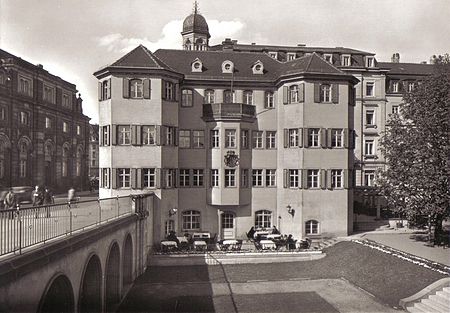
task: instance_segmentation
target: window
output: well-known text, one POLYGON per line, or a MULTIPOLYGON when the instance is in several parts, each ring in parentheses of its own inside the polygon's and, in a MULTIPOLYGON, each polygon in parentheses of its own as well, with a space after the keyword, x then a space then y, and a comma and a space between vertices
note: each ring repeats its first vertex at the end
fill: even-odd
POLYGON ((6 108, 4 107, 0 107, 0 120, 6 120, 6 108))
POLYGON ((263 147, 263 131, 254 131, 252 132, 253 148, 262 149, 263 147))
POLYGON ((81 135, 81 126, 79 125, 78 124, 76 128, 77 134, 77 135, 81 135))
POLYGON ((373 170, 365 170, 364 173, 364 185, 367 186, 375 186, 375 171, 373 170))
POLYGON ((235 169, 225 169, 225 187, 236 187, 236 180, 235 173, 235 169))
POLYGON ((255 211, 255 227, 258 228, 270 228, 271 226, 272 214, 270 211, 266 210, 255 211))
POLYGON ((277 52, 269 52, 269 56, 275 59, 277 59, 277 52))
POLYGON ((101 169, 102 181, 102 187, 105 188, 110 188, 110 181, 109 168, 103 168, 101 169))
POLYGON ((189 89, 183 89, 182 92, 182 107, 192 107, 193 105, 193 91, 189 89))
POLYGON ((205 90, 204 102, 210 104, 214 103, 215 101, 215 99, 214 90, 205 90))
POLYGON ((241 187, 246 188, 249 186, 249 170, 247 169, 241 169, 241 187))
POLYGON ((175 186, 175 170, 173 169, 166 169, 165 172, 165 187, 170 188, 176 187, 175 186))
POLYGON ((49 102, 54 103, 55 101, 55 89, 52 87, 45 85, 44 84, 43 91, 43 100, 49 102))
POLYGON ((102 132, 103 144, 104 146, 108 146, 110 144, 109 139, 109 126, 101 126, 102 132))
POLYGON ((307 187, 310 188, 319 188, 319 171, 318 169, 314 169, 312 170, 307 170, 307 187))
POLYGON ((131 143, 131 129, 130 125, 119 125, 118 128, 118 139, 117 144, 120 145, 130 145, 131 143))
POLYGON ((274 108, 274 93, 272 92, 265 92, 265 108, 274 108))
POLYGON ((408 82, 407 87, 408 92, 412 92, 414 90, 415 86, 414 82, 408 82))
POLYGON ((343 147, 343 130, 341 129, 332 129, 331 132, 331 145, 334 149, 335 148, 343 147))
POLYGON ((67 122, 63 122, 62 126, 64 126, 62 128, 64 133, 67 133, 69 130, 68 123, 67 122))
POLYGON ((236 148, 236 130, 232 129, 226 129, 225 132, 225 148, 236 148))
POLYGON ((316 128, 309 128, 308 131, 308 146, 311 147, 319 147, 320 142, 319 141, 320 136, 319 138, 320 129, 316 128))
POLYGON ((276 147, 276 131, 266 131, 266 149, 275 149, 276 147))
POLYGON ((375 111, 373 110, 367 110, 366 113, 366 126, 374 126, 375 124, 375 111))
POLYGON ((368 56, 366 56, 366 67, 375 67, 375 61, 374 57, 368 56))
POLYGON ((149 188, 153 188, 156 187, 156 172, 155 168, 144 168, 143 171, 143 187, 149 188))
POLYGON ((344 66, 351 66, 351 56, 349 55, 342 55, 341 60, 341 65, 344 66))
POLYGON ((213 129, 215 130, 211 130, 211 147, 214 148, 219 148, 220 146, 220 133, 218 129, 213 129))
POLYGON ((222 72, 225 73, 233 73, 234 71, 234 64, 230 61, 227 60, 222 63, 222 72))
POLYGON ((398 81, 394 81, 392 84, 392 92, 399 92, 399 83, 398 81))
POLYGON ((175 84, 172 82, 168 81, 164 81, 164 99, 169 100, 175 100, 175 84))
POLYGON ((140 79, 134 79, 130 80, 130 98, 143 98, 143 81, 140 79))
POLYGON ((27 160, 25 159, 23 159, 19 161, 19 177, 23 178, 26 177, 27 177, 27 160))
MULTIPOLYGON (((191 68, 192 72, 202 72, 202 67, 203 69, 202 62, 197 58, 192 64, 191 68)), ((189 45, 189 49, 187 50, 191 50, 189 45)))
POLYGON ((188 169, 180 169, 179 176, 179 186, 182 187, 189 187, 190 185, 190 170, 188 169))
POLYGON ((289 184, 289 188, 298 188, 299 186, 299 170, 297 169, 289 169, 289 178, 288 176, 289 184))
POLYGON ((211 169, 211 187, 219 187, 219 170, 217 169, 211 169))
POLYGON ((175 221, 173 220, 166 220, 165 223, 165 235, 166 237, 171 233, 169 232, 175 231, 175 221))
POLYGON ((204 131, 202 130, 193 130, 193 148, 204 148, 204 131))
POLYGON ((243 96, 244 104, 251 105, 253 105, 253 92, 251 91, 244 91, 243 96))
POLYGON ((183 212, 182 217, 182 226, 183 230, 199 230, 200 228, 200 213, 199 211, 189 210, 191 211, 187 211, 183 212))
POLYGON ((105 100, 110 99, 110 94, 111 96, 110 89, 110 80, 104 80, 101 84, 101 100, 105 100))
POLYGON ((45 128, 47 129, 51 128, 52 125, 51 120, 49 117, 46 117, 45 120, 45 128))
POLYGON ((364 154, 370 156, 374 155, 374 140, 365 140, 365 145, 364 154))
POLYGON ((331 54, 324 54, 324 57, 325 61, 330 62, 328 63, 333 64, 333 55, 331 54))
POLYGON ((331 85, 327 84, 324 84, 320 85, 320 102, 331 102, 331 85))
POLYGON ((266 169, 266 175, 265 182, 267 187, 275 187, 276 185, 276 170, 274 169, 266 169))
POLYGON ((224 103, 234 103, 235 95, 234 91, 229 90, 225 90, 223 94, 223 99, 224 103))
POLYGON ((180 130, 179 133, 179 147, 182 148, 190 148, 190 141, 191 137, 190 130, 180 130))
POLYGON ((130 187, 130 176, 131 178, 130 172, 131 172, 129 168, 120 168, 116 171, 118 171, 118 188, 126 188, 130 187))
POLYGON ((392 106, 392 114, 398 114, 399 112, 399 106, 394 106, 396 105, 392 106))
POLYGON ((256 61, 252 67, 252 70, 253 74, 264 74, 264 67, 262 62, 258 60, 257 63, 256 61))
POLYGON ((262 187, 263 185, 263 170, 261 169, 254 169, 252 172, 252 186, 255 187, 262 187))
POLYGON ((249 131, 244 129, 241 129, 241 148, 244 149, 248 149, 249 147, 249 131))
POLYGON ((367 82, 366 85, 366 96, 370 97, 374 96, 374 82, 367 82))
POLYGON ((299 102, 299 86, 297 85, 292 85, 290 86, 289 87, 289 98, 291 103, 299 102))
POLYGON ((68 147, 63 147, 62 154, 62 176, 64 177, 68 176, 68 163, 69 151, 68 147))
POLYGON ((20 114, 20 123, 24 125, 29 125, 29 113, 27 112, 21 111, 20 114))
POLYGON ((67 94, 63 94, 62 99, 62 105, 67 108, 70 108, 71 106, 70 96, 67 94))
POLYGON ((294 129, 290 129, 288 130, 289 138, 289 147, 298 147, 299 145, 299 129, 295 128, 294 129))
POLYGON ((305 222, 305 234, 308 235, 314 235, 319 234, 319 225, 318 221, 314 220, 310 220, 305 222))
POLYGON ((343 181, 342 170, 338 170, 334 169, 336 170, 331 170, 331 187, 334 188, 342 188, 343 186, 343 181))
POLYGON ((142 141, 143 145, 153 145, 155 144, 155 140, 156 132, 155 126, 142 126, 142 141))
POLYGON ((173 127, 166 127, 166 140, 165 144, 168 145, 174 145, 175 143, 175 128, 173 127))
POLYGON ((26 78, 21 76, 19 76, 19 78, 18 91, 23 94, 31 96, 32 94, 32 84, 31 79, 26 78))
POLYGON ((296 53, 287 53, 287 59, 288 61, 295 60, 296 58, 296 53))
POLYGON ((82 168, 81 170, 82 155, 82 151, 79 149, 77 149, 76 156, 76 172, 75 170, 76 176, 80 176, 82 168))
POLYGON ((193 169, 193 186, 196 187, 203 187, 204 183, 204 178, 203 180, 204 174, 204 170, 202 169, 193 169))

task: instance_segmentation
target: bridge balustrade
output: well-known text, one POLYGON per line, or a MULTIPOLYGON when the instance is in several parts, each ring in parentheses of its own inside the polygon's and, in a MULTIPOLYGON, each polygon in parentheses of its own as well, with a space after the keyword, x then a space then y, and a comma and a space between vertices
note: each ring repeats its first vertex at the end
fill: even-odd
POLYGON ((147 201, 151 201, 148 193, 141 195, 133 195, 93 200, 68 202, 60 204, 55 204, 23 208, 18 205, 16 209, 4 210, 0 211, 0 256, 11 253, 16 253, 21 254, 23 249, 29 247, 65 236, 69 236, 73 233, 82 231, 85 229, 97 226, 127 215, 136 214, 143 217, 147 216, 147 201))

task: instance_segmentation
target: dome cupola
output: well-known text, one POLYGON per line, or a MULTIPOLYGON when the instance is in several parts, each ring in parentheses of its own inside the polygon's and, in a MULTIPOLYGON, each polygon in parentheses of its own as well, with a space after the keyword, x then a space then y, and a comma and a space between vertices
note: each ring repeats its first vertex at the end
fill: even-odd
POLYGON ((209 28, 205 18, 199 13, 197 0, 194 3, 193 13, 186 17, 183 23, 183 29, 181 33, 183 37, 183 48, 186 50, 207 50, 210 36, 209 32, 209 28))

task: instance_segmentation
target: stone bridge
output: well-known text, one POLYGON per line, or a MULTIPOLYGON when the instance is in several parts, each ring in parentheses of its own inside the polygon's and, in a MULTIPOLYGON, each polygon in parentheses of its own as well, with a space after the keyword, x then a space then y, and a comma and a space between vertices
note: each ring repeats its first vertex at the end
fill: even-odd
POLYGON ((152 240, 152 230, 148 218, 148 213, 153 211, 153 195, 136 199, 134 213, 112 220, 107 223, 75 233, 70 236, 54 240, 38 247, 32 247, 20 255, 16 255, 0 262, 0 312, 107 312, 114 311, 132 284, 135 278, 144 272, 147 264, 147 256, 152 240))

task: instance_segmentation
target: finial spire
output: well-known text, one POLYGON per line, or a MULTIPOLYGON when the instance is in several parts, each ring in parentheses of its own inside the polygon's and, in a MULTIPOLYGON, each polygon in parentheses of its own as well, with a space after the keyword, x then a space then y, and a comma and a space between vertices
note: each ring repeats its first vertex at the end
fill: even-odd
POLYGON ((194 5, 193 12, 195 14, 197 14, 199 10, 198 9, 198 2, 196 1, 194 1, 194 5))

